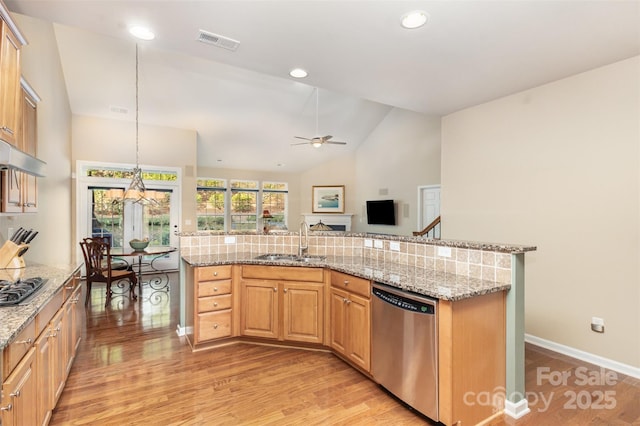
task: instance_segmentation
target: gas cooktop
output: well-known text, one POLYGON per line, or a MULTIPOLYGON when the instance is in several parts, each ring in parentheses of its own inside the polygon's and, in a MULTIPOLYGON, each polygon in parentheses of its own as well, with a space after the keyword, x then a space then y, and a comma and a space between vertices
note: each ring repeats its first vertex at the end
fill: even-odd
POLYGON ((0 306, 13 306, 23 301, 37 291, 47 280, 40 277, 32 277, 34 278, 20 279, 13 282, 4 280, 0 280, 0 306))

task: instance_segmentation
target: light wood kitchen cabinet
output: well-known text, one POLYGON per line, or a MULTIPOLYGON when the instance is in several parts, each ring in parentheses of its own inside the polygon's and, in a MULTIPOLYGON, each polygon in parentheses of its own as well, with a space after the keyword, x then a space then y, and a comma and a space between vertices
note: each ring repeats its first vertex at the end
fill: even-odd
POLYGON ((331 275, 330 306, 331 317, 330 334, 330 346, 347 360, 365 371, 369 373, 371 362, 371 336, 370 281, 338 272, 332 270, 331 275))
POLYGON ((52 410, 54 406, 53 397, 52 354, 52 343, 50 333, 52 333, 48 327, 37 339, 35 345, 36 353, 37 375, 36 383, 37 383, 38 392, 36 408, 37 424, 42 425, 48 424, 52 414, 52 410))
POLYGON ((2 21, 0 48, 0 139, 16 146, 18 145, 18 130, 20 79, 20 50, 22 46, 16 35, 5 20, 2 21))
POLYGON ((242 270, 241 293, 241 334, 245 336, 272 339, 283 341, 322 344, 324 337, 324 270, 319 268, 266 266, 256 265, 245 265, 242 270))
POLYGON ((187 333, 193 346, 217 339, 231 337, 233 333, 233 267, 229 265, 221 265, 191 268, 186 272, 192 276, 193 288, 187 290, 187 295, 193 302, 194 309, 191 318, 187 315, 187 320, 192 322, 192 333, 187 333))
MULTIPOLYGON (((2 170, 2 211, 14 213, 30 213, 37 212, 38 207, 37 198, 37 177, 14 169, 2 170)), ((20 108, 18 142, 19 149, 35 157, 37 153, 37 103, 40 99, 27 82, 23 78, 20 85, 20 108)))
POLYGON ((36 377, 36 365, 35 348, 31 347, 10 375, 4 382, 2 386, 2 404, 0 407, 0 417, 3 426, 11 426, 36 425, 36 410, 34 409, 37 400, 36 377))

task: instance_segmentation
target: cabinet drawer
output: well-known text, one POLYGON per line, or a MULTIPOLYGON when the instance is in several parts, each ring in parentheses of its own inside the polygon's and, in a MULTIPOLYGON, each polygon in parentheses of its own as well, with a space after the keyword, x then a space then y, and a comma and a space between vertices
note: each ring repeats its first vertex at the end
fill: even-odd
POLYGON ((18 335, 4 350, 2 354, 3 356, 3 377, 7 377, 33 345, 36 337, 35 333, 36 329, 35 325, 35 321, 31 321, 18 335))
POLYGON ((242 274, 243 278, 281 280, 312 282, 323 282, 324 276, 324 270, 321 268, 272 266, 256 265, 244 265, 242 268, 242 274))
POLYGON ((218 281, 198 282, 198 297, 214 296, 219 295, 226 294, 230 294, 232 285, 230 279, 222 281, 218 281))
POLYGON ((217 311, 226 309, 230 309, 232 306, 232 299, 231 294, 226 294, 226 295, 206 297, 200 297, 198 300, 198 313, 201 313, 211 311, 217 311))
POLYGON ((198 335, 197 342, 200 342, 208 340, 231 336, 231 309, 221 311, 217 311, 208 313, 198 314, 198 335))
POLYGON ((232 269, 231 265, 217 265, 219 266, 198 267, 196 270, 196 274, 195 281, 204 281, 219 280, 230 279, 232 274, 232 269))
POLYGON ((352 293, 358 294, 367 298, 370 298, 370 281, 365 279, 335 271, 331 271, 331 285, 334 287, 346 290, 352 293))

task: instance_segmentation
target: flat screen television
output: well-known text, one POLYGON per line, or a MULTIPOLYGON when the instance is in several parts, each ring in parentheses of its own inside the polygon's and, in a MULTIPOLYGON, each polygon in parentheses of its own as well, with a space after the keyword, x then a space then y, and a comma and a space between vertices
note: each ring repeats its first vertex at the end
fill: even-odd
POLYGON ((395 209, 393 200, 372 200, 366 201, 367 211, 367 223, 371 225, 395 225, 395 209))

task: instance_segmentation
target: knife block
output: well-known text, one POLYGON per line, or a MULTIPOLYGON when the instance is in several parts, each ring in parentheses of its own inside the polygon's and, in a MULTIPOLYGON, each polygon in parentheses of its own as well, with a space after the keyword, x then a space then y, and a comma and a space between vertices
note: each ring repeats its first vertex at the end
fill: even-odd
POLYGON ((0 246, 0 269, 16 269, 25 267, 25 263, 22 257, 22 255, 30 245, 26 244, 22 244, 18 245, 8 239, 1 248, 0 246))

